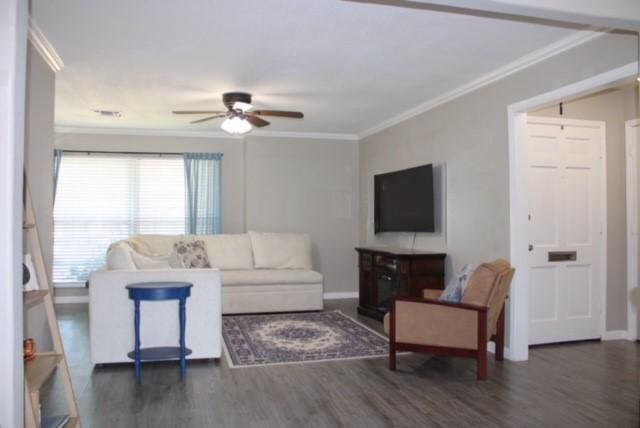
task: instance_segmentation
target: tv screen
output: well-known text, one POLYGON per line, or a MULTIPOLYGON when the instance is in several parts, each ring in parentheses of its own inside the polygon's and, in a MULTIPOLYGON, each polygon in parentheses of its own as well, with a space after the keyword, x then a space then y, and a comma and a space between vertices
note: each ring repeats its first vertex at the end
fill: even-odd
POLYGON ((375 198, 375 233, 391 231, 430 232, 435 232, 434 214, 433 166, 429 164, 404 170, 374 176, 375 198))

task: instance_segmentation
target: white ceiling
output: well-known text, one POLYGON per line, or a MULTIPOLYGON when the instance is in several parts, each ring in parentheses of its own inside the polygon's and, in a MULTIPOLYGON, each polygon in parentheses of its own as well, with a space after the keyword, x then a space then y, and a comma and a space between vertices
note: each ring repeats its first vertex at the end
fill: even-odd
POLYGON ((32 12, 38 24, 64 61, 65 67, 56 76, 56 125, 61 126, 102 127, 192 131, 219 130, 220 119, 191 126, 186 118, 172 115, 173 109, 221 109, 221 93, 233 90, 253 92, 256 108, 299 110, 306 114, 303 120, 273 118, 269 131, 359 133, 539 49, 575 33, 571 30, 510 21, 337 0, 241 0, 229 1, 193 0, 186 1, 164 0, 33 0, 32 12), (93 113, 94 109, 123 111, 122 118, 105 118, 93 113))

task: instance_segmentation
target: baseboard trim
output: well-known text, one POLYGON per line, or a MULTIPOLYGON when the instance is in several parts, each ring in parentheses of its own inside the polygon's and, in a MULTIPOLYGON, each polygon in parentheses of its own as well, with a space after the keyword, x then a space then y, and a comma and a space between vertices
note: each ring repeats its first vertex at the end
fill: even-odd
POLYGON ((326 300, 345 299, 351 299, 358 298, 359 293, 357 291, 355 292, 328 292, 323 294, 323 298, 326 300))
POLYGON ((610 331, 606 331, 602 336, 602 340, 604 341, 615 340, 627 340, 628 338, 628 334, 627 330, 614 330, 610 331))
POLYGON ((70 304, 89 303, 89 296, 55 296, 54 299, 54 303, 57 304, 70 304))

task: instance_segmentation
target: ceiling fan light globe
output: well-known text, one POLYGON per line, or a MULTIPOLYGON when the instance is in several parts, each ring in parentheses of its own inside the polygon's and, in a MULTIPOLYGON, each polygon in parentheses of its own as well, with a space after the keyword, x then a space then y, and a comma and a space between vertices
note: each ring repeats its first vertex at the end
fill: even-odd
POLYGON ((253 108, 252 104, 239 101, 238 101, 233 104, 233 109, 235 110, 239 110, 243 112, 246 112, 252 109, 253 108))
POLYGON ((226 132, 233 135, 239 135, 244 134, 252 130, 252 125, 245 119, 237 116, 233 116, 235 117, 227 118, 221 125, 221 129, 226 132))

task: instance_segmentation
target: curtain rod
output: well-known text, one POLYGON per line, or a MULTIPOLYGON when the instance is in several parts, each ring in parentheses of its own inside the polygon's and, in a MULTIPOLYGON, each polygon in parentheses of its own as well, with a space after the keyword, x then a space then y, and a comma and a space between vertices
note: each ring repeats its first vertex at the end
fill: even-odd
POLYGON ((84 150, 69 150, 63 149, 62 152, 65 153, 76 153, 99 154, 116 154, 139 155, 156 155, 160 156, 165 155, 184 155, 184 152, 144 152, 122 151, 106 151, 84 150))

